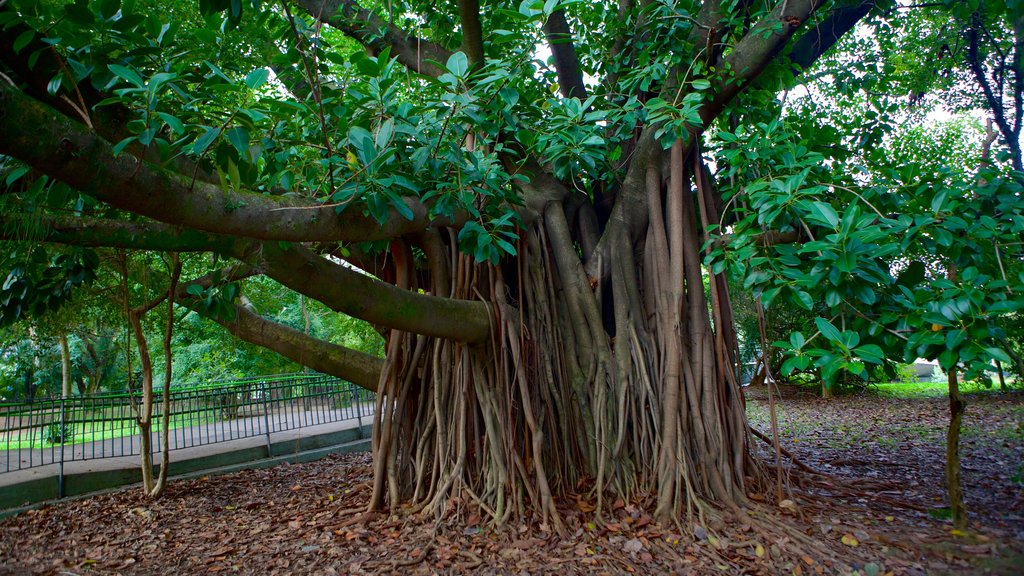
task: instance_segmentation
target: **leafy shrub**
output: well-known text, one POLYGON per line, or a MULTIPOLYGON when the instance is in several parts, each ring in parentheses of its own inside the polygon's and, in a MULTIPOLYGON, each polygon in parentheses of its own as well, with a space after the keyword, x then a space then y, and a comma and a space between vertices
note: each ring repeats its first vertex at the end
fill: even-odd
POLYGON ((43 438, 46 443, 53 444, 61 444, 69 442, 73 439, 73 426, 69 423, 52 422, 44 427, 43 438))

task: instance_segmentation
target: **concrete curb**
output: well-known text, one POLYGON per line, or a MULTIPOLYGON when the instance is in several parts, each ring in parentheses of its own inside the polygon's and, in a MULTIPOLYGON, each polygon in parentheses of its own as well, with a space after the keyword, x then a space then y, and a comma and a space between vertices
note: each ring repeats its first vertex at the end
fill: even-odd
MULTIPOLYGON (((359 428, 351 428, 328 433, 284 440, 261 446, 244 448, 172 461, 169 466, 169 477, 180 479, 231 473, 247 469, 266 468, 285 463, 299 463, 320 459, 330 454, 366 451, 370 449, 370 425, 359 428)), ((0 519, 48 504, 110 492, 131 485, 141 483, 141 472, 138 466, 133 467, 65 474, 64 479, 64 499, 58 498, 58 476, 51 476, 0 487, 0 519)), ((154 468, 154 473, 160 469, 157 464, 154 468)))

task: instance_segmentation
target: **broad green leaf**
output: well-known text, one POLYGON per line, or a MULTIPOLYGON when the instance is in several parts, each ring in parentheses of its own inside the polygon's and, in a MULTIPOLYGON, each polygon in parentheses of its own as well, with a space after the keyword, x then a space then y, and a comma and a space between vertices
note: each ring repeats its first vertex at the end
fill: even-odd
POLYGON ((193 153, 199 155, 203 154, 206 150, 216 139, 221 134, 221 127, 206 127, 206 132, 194 141, 192 149, 193 153))
POLYGON ((833 228, 837 227, 839 223, 839 219, 838 215, 833 207, 825 202, 816 201, 811 203, 812 212, 820 220, 826 222, 833 228))
POLYGON ((108 69, 116 76, 139 88, 144 88, 144 82, 139 74, 133 70, 124 66, 112 64, 108 64, 108 69))
POLYGON ((246 128, 238 126, 229 129, 225 132, 225 136, 228 141, 237 151, 241 159, 248 161, 249 157, 250 131, 246 128))
POLYGON ((156 112, 157 116, 164 121, 174 134, 179 135, 184 134, 185 130, 184 124, 176 117, 167 113, 161 112, 156 112))
POLYGON ((53 77, 49 82, 47 86, 47 93, 51 95, 56 95, 60 90, 64 76, 63 72, 60 72, 53 77))
POLYGON ((31 41, 35 36, 36 32, 30 29, 23 32, 16 38, 12 45, 12 47, 15 53, 20 53, 31 41))
POLYGON ((842 339, 840 331, 827 319, 820 317, 815 317, 815 323, 818 329, 825 338, 836 343, 842 343, 842 339))
POLYGON ((245 79, 245 84, 251 89, 255 89, 263 85, 269 79, 269 69, 265 68, 257 68, 248 74, 245 79))
POLYGON ((446 68, 454 76, 459 79, 465 79, 467 73, 469 68, 468 57, 461 51, 451 55, 447 61, 446 68))
POLYGON ((119 155, 128 145, 136 140, 136 136, 130 136, 123 139, 113 146, 112 151, 114 156, 119 155))
POLYGON ((1004 364, 1011 365, 1013 364, 1013 361, 1009 355, 1003 350, 999 348, 993 347, 988 347, 984 350, 990 357, 1004 364))
POLYGON ((883 350, 877 344, 866 344, 856 348, 853 352, 857 357, 866 362, 876 364, 881 364, 884 360, 885 356, 883 350))
POLYGON ((813 309, 813 305, 814 303, 812 297, 806 292, 799 290, 794 290, 793 295, 794 299, 800 306, 809 311, 813 309))
POLYGON ((30 168, 25 166, 21 166, 11 171, 7 176, 5 180, 5 185, 9 186, 26 174, 30 173, 30 168))

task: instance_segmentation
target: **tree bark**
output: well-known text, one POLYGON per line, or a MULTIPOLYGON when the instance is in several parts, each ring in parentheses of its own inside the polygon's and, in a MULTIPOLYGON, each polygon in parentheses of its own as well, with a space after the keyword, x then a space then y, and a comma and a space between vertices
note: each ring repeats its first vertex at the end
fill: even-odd
POLYGON ((960 431, 965 405, 959 390, 956 367, 949 369, 948 378, 948 386, 950 413, 950 421, 946 441, 946 465, 945 470, 947 489, 947 495, 952 515, 954 527, 961 530, 967 527, 967 513, 964 501, 961 477, 961 467, 959 449, 959 441, 960 431))
POLYGON ((72 386, 71 359, 67 335, 62 329, 58 336, 60 349, 62 382, 61 393, 61 398, 66 399, 72 397, 72 386))

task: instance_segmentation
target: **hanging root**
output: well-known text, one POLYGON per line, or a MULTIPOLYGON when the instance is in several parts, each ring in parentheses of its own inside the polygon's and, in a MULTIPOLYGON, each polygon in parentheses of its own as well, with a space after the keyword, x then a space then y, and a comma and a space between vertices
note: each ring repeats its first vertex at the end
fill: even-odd
POLYGON ((650 211, 648 232, 637 240, 620 231, 611 233, 614 257, 605 287, 585 275, 575 239, 586 235, 572 224, 588 221, 583 211, 570 219, 561 204, 550 204, 521 236, 515 260, 498 267, 476 264, 459 252, 455 234, 426 234, 417 240, 427 259, 427 273, 412 270, 411 250, 399 242, 392 245, 397 283, 404 288, 487 302, 493 330, 488 341, 471 344, 394 332, 388 338, 387 356, 379 387, 373 442, 375 480, 370 510, 420 513, 440 520, 463 514, 479 514, 499 526, 511 518, 534 519, 560 530, 566 524, 557 504, 578 497, 594 501, 593 519, 598 523, 613 510, 606 502, 654 500, 656 519, 683 527, 747 504, 747 482, 760 480, 763 468, 750 453, 743 400, 735 374, 736 341, 725 280, 713 274, 706 293, 701 266, 702 230, 716 217, 697 163, 687 169, 686 151, 676 145, 669 155, 667 179, 657 163, 648 171, 646 182, 650 211))

